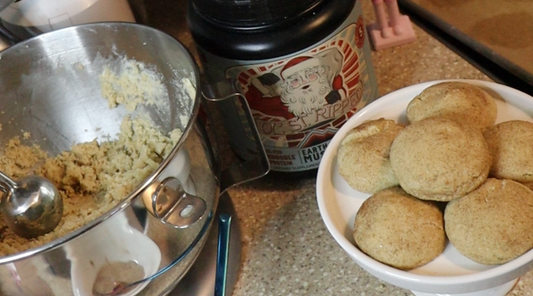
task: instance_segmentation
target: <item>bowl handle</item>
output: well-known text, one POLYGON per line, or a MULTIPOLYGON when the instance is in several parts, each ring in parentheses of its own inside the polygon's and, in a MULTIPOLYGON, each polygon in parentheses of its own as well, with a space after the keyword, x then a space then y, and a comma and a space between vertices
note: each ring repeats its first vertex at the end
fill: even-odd
POLYGON ((259 178, 269 173, 270 167, 267 156, 246 99, 240 92, 236 90, 236 86, 229 81, 221 83, 215 86, 202 81, 202 88, 203 106, 212 123, 221 122, 221 125, 213 124, 215 128, 215 141, 219 148, 219 152, 214 155, 218 157, 219 167, 217 174, 220 185, 220 195, 233 186, 259 178), (230 139, 233 133, 236 125, 241 132, 239 140, 246 148, 246 153, 237 153, 231 149, 227 149, 234 152, 231 159, 224 149, 234 143, 236 138, 230 139), (223 110, 231 110, 234 112, 224 114, 223 110), (226 133, 226 137, 222 136, 226 133))

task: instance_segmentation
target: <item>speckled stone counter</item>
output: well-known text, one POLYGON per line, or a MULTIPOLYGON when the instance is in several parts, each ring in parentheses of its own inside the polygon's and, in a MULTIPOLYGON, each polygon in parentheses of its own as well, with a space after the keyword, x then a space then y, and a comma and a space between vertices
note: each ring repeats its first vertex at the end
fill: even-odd
MULTIPOLYGON (((292 180, 286 178, 282 179, 269 175, 258 180, 232 188, 228 193, 235 207, 241 232, 242 248, 241 267, 233 291, 233 296, 291 296, 304 295, 308 296, 379 295, 412 295, 410 291, 404 290, 383 282, 366 272, 348 257, 330 235, 321 219, 316 201, 314 177, 292 180)), ((414 26, 417 38, 414 43, 372 52, 372 58, 377 77, 380 96, 409 85, 431 80, 461 78, 470 79, 491 80, 489 78, 418 27, 414 26)), ((149 3, 142 0, 129 0, 138 6, 147 6, 140 10, 140 16, 147 24, 163 30, 180 40, 194 52, 191 37, 186 28, 185 15, 185 1, 154 1, 149 3)), ((533 271, 522 277, 509 295, 525 296, 533 294, 533 271)), ((375 21, 371 0, 362 1, 366 24, 375 21)))
MULTIPOLYGON (((383 282, 366 272, 350 259, 331 237, 321 219, 316 202, 315 189, 315 178, 302 179, 291 181, 268 176, 235 188, 229 192, 236 208, 242 233, 242 261, 241 269, 232 296, 328 295, 412 295, 410 291, 404 290, 383 282)), ((425 81, 457 78, 489 80, 489 78, 416 26, 414 27, 418 39, 413 43, 383 50, 372 54, 381 96, 403 87, 425 81)), ((533 273, 530 272, 519 281, 509 295, 533 295, 533 273)), ((363 3, 365 21, 369 23, 375 20, 370 0, 363 3)))

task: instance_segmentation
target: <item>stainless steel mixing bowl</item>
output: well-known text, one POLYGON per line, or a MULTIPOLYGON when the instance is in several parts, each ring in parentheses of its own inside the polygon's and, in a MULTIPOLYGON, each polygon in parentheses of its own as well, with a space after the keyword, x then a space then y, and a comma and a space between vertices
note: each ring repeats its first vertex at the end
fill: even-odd
MULTIPOLYGON (((71 233, 37 248, 0 258, 0 295, 87 295, 97 271, 104 262, 116 260, 132 260, 144 266, 147 280, 138 285, 138 289, 126 295, 165 295, 171 291, 195 260, 204 244, 221 191, 248 178, 258 177, 267 171, 259 172, 257 164, 239 164, 225 171, 219 169, 218 155, 213 152, 212 139, 197 116, 201 108, 200 75, 194 60, 181 43, 162 32, 142 25, 127 23, 101 23, 76 26, 47 33, 22 42, 0 52, 0 144, 25 131, 32 135, 24 144, 37 144, 52 156, 70 148, 71 144, 94 140, 105 141, 117 134, 123 117, 129 113, 136 117, 146 113, 164 134, 178 127, 184 131, 180 141, 154 172, 140 184, 118 205, 94 221, 71 233), (161 75, 166 92, 162 105, 141 104, 135 111, 128 111, 123 105, 111 109, 102 95, 100 76, 104 67, 122 67, 127 59, 141 62, 161 75), (255 167, 254 173, 241 173, 240 168, 255 167)), ((258 162, 263 165, 267 162, 263 151, 258 150, 258 162)))

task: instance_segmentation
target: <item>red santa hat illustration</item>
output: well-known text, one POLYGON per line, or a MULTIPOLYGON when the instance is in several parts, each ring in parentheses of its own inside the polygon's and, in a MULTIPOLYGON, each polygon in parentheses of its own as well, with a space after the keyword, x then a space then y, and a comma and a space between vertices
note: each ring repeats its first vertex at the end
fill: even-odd
POLYGON ((295 58, 294 58, 287 62, 281 70, 280 73, 281 78, 284 80, 294 74, 303 70, 313 67, 322 65, 318 58, 307 56, 300 56, 295 58))

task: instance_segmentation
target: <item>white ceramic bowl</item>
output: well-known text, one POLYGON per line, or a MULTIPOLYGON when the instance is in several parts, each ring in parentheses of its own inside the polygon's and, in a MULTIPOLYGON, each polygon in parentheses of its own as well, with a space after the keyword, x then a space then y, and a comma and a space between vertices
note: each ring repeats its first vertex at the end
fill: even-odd
MULTIPOLYGON (((100 268, 107 263, 112 262, 124 262, 133 261, 143 268, 146 278, 150 277, 158 271, 161 260, 161 252, 156 243, 137 229, 130 225, 125 211, 121 211, 109 219, 113 219, 113 223, 101 224, 97 226, 89 233, 78 238, 66 248, 67 257, 72 263, 71 270, 72 286, 74 295, 79 296, 93 295, 93 286, 100 268)), ((148 281, 139 284, 127 292, 119 295, 123 296, 133 296, 138 294, 147 285, 148 281)))
MULTIPOLYGON (((405 113, 406 104, 424 89, 431 85, 443 81, 433 81, 407 87, 386 95, 373 102, 354 115, 338 132, 331 141, 323 156, 318 171, 316 187, 319 210, 328 230, 337 242, 357 264, 373 275, 393 285, 410 290, 416 295, 435 295, 502 296, 511 290, 518 278, 533 268, 533 250, 505 264, 494 266, 481 265, 461 255, 449 242, 443 253, 434 260, 424 266, 408 271, 400 270, 381 263, 371 258, 354 246, 352 235, 355 216, 363 201, 371 195, 353 190, 339 175, 336 158, 338 147, 345 134, 351 129, 367 120, 381 118, 393 119, 400 123, 408 124, 405 113)), ((498 98, 497 103, 498 111, 497 122, 515 119, 533 121, 533 97, 512 88, 494 83, 471 80, 461 80, 479 86, 487 90, 498 98)))

